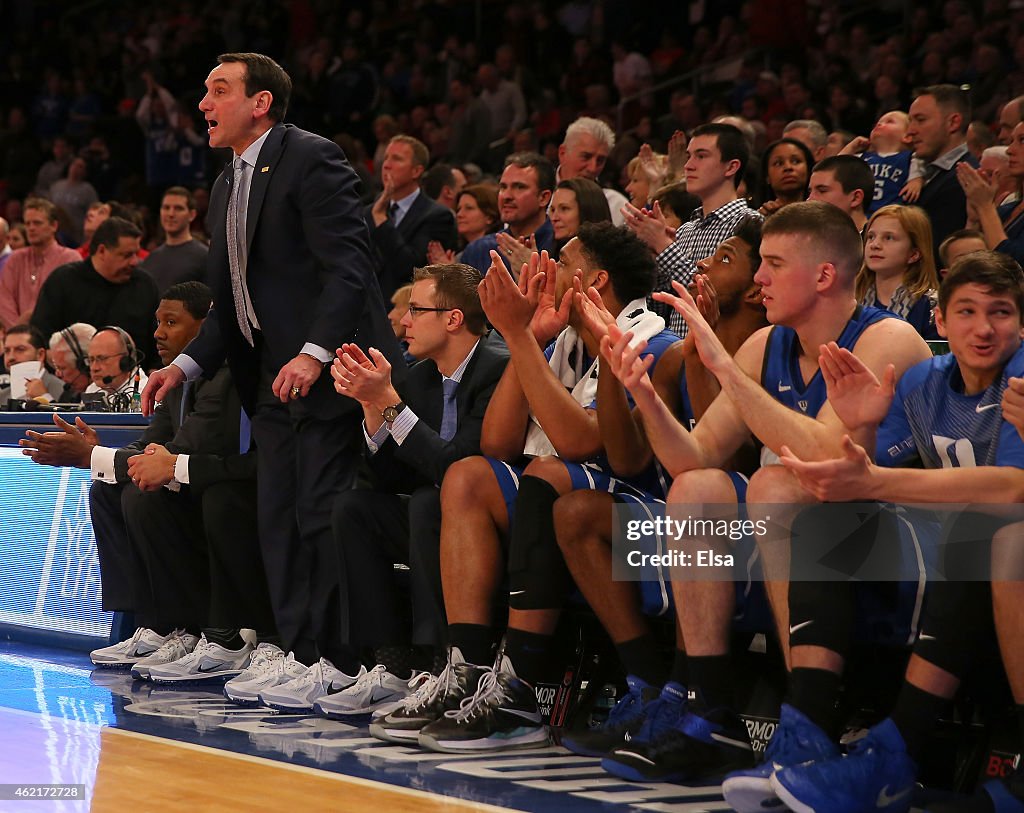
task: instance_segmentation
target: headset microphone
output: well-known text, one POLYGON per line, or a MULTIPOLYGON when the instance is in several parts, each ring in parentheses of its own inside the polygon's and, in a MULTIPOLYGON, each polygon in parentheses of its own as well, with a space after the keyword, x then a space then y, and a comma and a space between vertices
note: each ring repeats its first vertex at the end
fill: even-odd
POLYGON ((115 377, 107 375, 109 376, 102 376, 101 380, 104 385, 110 385, 114 381, 115 377))

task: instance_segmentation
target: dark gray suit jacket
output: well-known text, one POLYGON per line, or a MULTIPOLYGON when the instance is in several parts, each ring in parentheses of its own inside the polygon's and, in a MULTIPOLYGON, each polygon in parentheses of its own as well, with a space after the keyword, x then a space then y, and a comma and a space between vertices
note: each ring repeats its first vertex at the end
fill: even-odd
POLYGON ((454 216, 450 209, 432 200, 422 190, 397 226, 388 218, 379 227, 374 224, 371 212, 372 206, 366 209, 365 217, 376 259, 382 294, 386 302, 399 287, 411 281, 413 269, 427 264, 427 249, 429 241, 439 241, 446 249, 455 250, 457 242, 457 231, 454 216))
MULTIPOLYGON (((226 236, 226 216, 231 180, 230 164, 212 186, 208 222, 211 240, 208 258, 208 283, 213 290, 214 308, 199 334, 184 350, 208 375, 227 360, 244 406, 250 415, 254 415, 261 362, 277 370, 300 352, 307 341, 333 352, 346 341, 380 349, 397 369, 404 368, 400 348, 389 323, 369 251, 367 232, 359 202, 358 178, 336 143, 284 123, 273 126, 260 152, 251 180, 246 220, 247 258, 246 283, 262 332, 262 347, 251 348, 238 329, 231 285, 226 236)), ((336 395, 331 376, 325 370, 306 397, 289 403, 289 411, 297 417, 309 415, 326 420, 360 409, 355 401, 336 395)))
POLYGON ((173 454, 189 454, 189 479, 192 490, 200 490, 214 483, 230 480, 254 480, 256 476, 255 450, 241 454, 239 448, 241 405, 227 367, 222 367, 211 380, 199 379, 190 385, 182 420, 183 387, 175 388, 154 411, 150 424, 139 439, 115 452, 115 476, 119 483, 128 482, 128 458, 142 452, 149 443, 164 445, 173 454))
POLYGON ((378 489, 395 493, 410 493, 420 486, 432 484, 439 486, 447 469, 456 460, 480 453, 480 439, 483 418, 489 401, 509 359, 508 346, 493 332, 482 339, 465 371, 456 393, 458 424, 456 435, 448 442, 439 436, 443 409, 442 377, 433 361, 424 359, 412 367, 405 382, 395 388, 420 419, 400 447, 390 436, 376 453, 368 458, 378 489))

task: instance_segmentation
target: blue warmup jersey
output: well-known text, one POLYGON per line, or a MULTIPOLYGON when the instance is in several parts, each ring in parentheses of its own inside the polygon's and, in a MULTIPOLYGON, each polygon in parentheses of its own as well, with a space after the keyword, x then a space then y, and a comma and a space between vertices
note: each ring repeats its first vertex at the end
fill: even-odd
MULTIPOLYGON (((767 342, 762 366, 761 383, 765 390, 785 406, 812 417, 816 416, 828 398, 826 384, 819 370, 815 372, 809 383, 804 383, 799 364, 800 352, 799 340, 794 330, 783 326, 774 326, 771 331, 767 342)), ((858 305, 836 342, 840 347, 852 351, 861 335, 867 327, 885 318, 899 318, 886 311, 858 305)))
POLYGON ((871 167, 874 177, 874 196, 865 209, 869 216, 885 205, 904 203, 899 196, 900 189, 908 182, 913 153, 909 150, 890 155, 882 156, 874 152, 864 152, 861 157, 871 167))
POLYGON ((1015 428, 1002 418, 1001 400, 1009 378, 1024 375, 1024 347, 1020 347, 1007 363, 1001 375, 990 387, 976 395, 965 395, 959 368, 954 355, 944 355, 925 360, 907 371, 899 381, 893 402, 877 436, 876 459, 879 465, 900 466, 919 460, 925 468, 944 468, 986 466, 1010 466, 1024 468, 1024 444, 1015 428))
MULTIPOLYGON (((640 490, 662 498, 667 491, 667 483, 659 465, 655 461, 641 474, 628 480, 620 480, 614 477, 605 455, 602 453, 593 459, 584 463, 563 462, 569 471, 574 488, 589 488, 596 476, 596 489, 615 492, 621 485, 632 491, 640 490)), ((510 522, 514 521, 516 500, 520 479, 529 460, 525 458, 511 462, 487 458, 501 490, 510 522)), ((666 328, 649 339, 642 356, 654 355, 656 365, 665 351, 680 339, 666 328)), ((593 360, 586 354, 581 361, 580 369, 589 370, 593 360)), ((554 348, 554 342, 544 350, 545 357, 550 361, 554 348)), ((587 406, 596 410, 596 399, 587 406)), ((570 356, 569 363, 575 367, 575 360, 570 356)), ((627 394, 631 408, 634 401, 627 394)))
POLYGON ((681 367, 679 381, 680 405, 680 413, 677 417, 680 423, 691 433, 694 429, 697 421, 689 394, 685 372, 685 367, 681 367))

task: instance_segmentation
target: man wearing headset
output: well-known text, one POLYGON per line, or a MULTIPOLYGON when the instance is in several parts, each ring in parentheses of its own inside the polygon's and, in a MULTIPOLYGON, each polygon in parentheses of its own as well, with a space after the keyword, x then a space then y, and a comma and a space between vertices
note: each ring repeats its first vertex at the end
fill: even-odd
POLYGON ((102 393, 105 407, 112 411, 128 412, 133 394, 142 392, 147 380, 146 374, 139 366, 140 360, 138 352, 132 339, 121 327, 107 326, 98 329, 90 344, 89 354, 86 358, 92 382, 85 390, 85 394, 102 393))
POLYGON ((82 395, 91 382, 90 368, 87 358, 91 341, 96 332, 94 326, 81 322, 76 322, 52 334, 49 338, 49 359, 55 374, 64 384, 64 389, 56 400, 61 403, 77 403, 81 401, 82 395))

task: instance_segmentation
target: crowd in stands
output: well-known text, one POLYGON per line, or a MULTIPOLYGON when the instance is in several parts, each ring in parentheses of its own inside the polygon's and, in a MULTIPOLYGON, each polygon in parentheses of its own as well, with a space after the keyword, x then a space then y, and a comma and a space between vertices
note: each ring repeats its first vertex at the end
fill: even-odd
MULTIPOLYGON (((139 444, 106 450, 81 418, 23 443, 38 463, 89 467, 106 608, 135 614, 136 635, 93 653, 93 662, 170 684, 221 676, 229 699, 343 718, 375 712, 373 736, 454 753, 531 746, 550 739, 533 688, 553 678, 555 628, 574 584, 602 622, 629 677, 623 701, 603 728, 562 739, 627 781, 725 781, 726 798, 738 811, 780 805, 825 811, 882 791, 908 800, 932 723, 956 691, 975 645, 964 619, 993 630, 1007 653, 1020 644, 1021 592, 986 577, 941 599, 965 610, 961 619, 915 604, 910 665, 895 708, 845 760, 839 759, 836 701, 854 627, 856 595, 793 580, 761 549, 776 642, 788 668, 786 704, 766 761, 758 764, 735 704, 728 634, 740 600, 731 581, 636 585, 611 579, 613 508, 642 513, 654 504, 702 504, 795 507, 779 528, 814 522, 820 502, 1019 502, 1024 500, 1024 273, 1024 7, 1009 0, 889 8, 892 4, 695 2, 675 20, 628 2, 335 4, 86 5, 55 21, 45 51, 30 36, 33 8, 17 9, 0 75, 6 127, 0 134, 0 315, 6 368, 27 363, 0 396, 45 402, 98 398, 108 409, 131 409, 151 370, 172 361, 198 332, 213 296, 205 285, 209 190, 224 158, 208 148, 197 104, 213 54, 244 49, 277 56, 294 81, 286 120, 337 142, 361 180, 362 218, 376 273, 409 369, 370 348, 343 344, 330 368, 337 393, 362 407, 366 488, 341 495, 332 508, 331 613, 319 650, 293 648, 275 632, 281 596, 241 586, 264 582, 256 528, 231 526, 256 500, 248 422, 223 368, 212 381, 164 401, 139 444), (676 651, 663 659, 647 616, 676 614, 676 651), (188 556, 169 563, 164 542, 174 532, 190 540, 188 556)), ((1017 714, 1024 727, 1024 670, 1019 657, 1004 657, 1017 714)), ((993 548, 1021 533, 1019 520, 982 518, 993 548)), ((1020 770, 999 787, 1024 801, 1020 770)))

